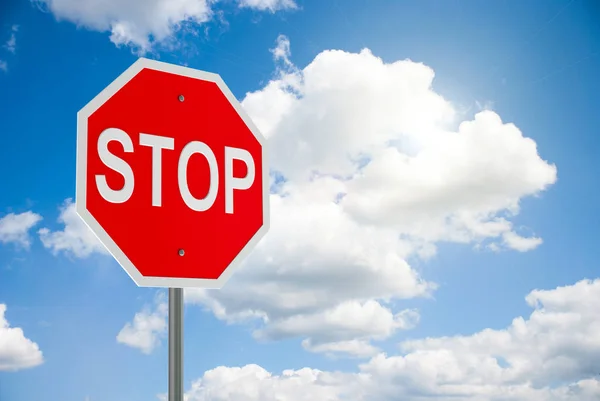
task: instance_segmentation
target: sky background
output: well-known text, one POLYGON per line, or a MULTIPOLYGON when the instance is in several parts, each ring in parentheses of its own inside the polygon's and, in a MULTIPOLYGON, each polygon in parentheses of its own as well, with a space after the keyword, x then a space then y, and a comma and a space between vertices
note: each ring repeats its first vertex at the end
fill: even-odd
POLYGON ((495 1, 285 0, 173 1, 57 0, 7 0, 0 7, 0 304, 0 400, 135 401, 154 399, 167 391, 166 294, 161 290, 137 287, 75 215, 71 201, 75 195, 76 112, 141 56, 219 73, 270 142, 272 168, 286 178, 286 188, 272 192, 272 228, 260 247, 221 292, 195 290, 185 294, 185 387, 190 401, 227 400, 419 400, 427 398, 473 400, 593 400, 600 396, 600 285, 598 267, 600 231, 598 169, 600 114, 600 6, 594 0, 495 1), (319 171, 321 180, 308 179, 311 171, 319 171), (355 162, 357 156, 366 156, 366 167, 355 162), (300 141, 308 145, 309 153, 298 151, 300 141))

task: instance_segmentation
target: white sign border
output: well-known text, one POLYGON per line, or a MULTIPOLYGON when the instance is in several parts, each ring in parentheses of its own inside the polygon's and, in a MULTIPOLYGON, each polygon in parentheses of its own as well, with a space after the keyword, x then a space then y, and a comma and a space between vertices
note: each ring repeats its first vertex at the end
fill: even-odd
POLYGON ((186 67, 144 58, 140 58, 134 63, 77 113, 76 187, 76 212, 137 285, 141 287, 191 288, 220 289, 228 280, 268 231, 270 226, 270 178, 267 154, 267 141, 254 124, 233 94, 218 74, 211 73, 186 67), (262 147, 263 209, 263 222, 262 226, 238 254, 218 279, 212 279, 177 278, 161 277, 144 277, 88 210, 86 200, 88 118, 133 78, 144 69, 150 69, 216 83, 222 92, 251 131, 262 147))

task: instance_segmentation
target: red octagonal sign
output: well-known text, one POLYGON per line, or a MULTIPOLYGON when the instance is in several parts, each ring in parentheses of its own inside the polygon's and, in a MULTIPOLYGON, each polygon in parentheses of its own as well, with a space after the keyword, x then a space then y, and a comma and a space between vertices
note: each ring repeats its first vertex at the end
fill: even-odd
POLYGON ((76 206, 78 214, 139 286, 220 288, 269 228, 269 176, 265 154, 265 140, 219 75, 147 59, 140 58, 78 113, 76 206))

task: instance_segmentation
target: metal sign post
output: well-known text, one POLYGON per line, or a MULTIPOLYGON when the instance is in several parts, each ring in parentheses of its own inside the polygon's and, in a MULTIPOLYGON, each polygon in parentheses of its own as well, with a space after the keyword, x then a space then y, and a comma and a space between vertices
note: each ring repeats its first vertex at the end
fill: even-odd
POLYGON ((168 369, 169 374, 168 389, 168 401, 183 401, 183 288, 169 288, 168 300, 169 304, 168 321, 169 362, 168 369))

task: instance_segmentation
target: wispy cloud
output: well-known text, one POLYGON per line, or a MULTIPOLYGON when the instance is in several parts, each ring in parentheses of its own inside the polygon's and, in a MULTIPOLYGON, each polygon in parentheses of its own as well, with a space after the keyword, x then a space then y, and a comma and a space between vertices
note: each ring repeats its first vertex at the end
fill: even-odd
MULTIPOLYGON (((16 35, 19 29, 19 25, 11 25, 10 31, 10 35, 8 39, 1 48, 13 54, 16 54, 16 35)), ((8 62, 4 59, 0 59, 0 70, 4 72, 8 72, 8 62)))
POLYGON ((4 47, 6 49, 10 52, 14 54, 16 53, 16 33, 18 32, 19 26, 14 24, 11 28, 11 33, 9 38, 5 44, 4 47))

